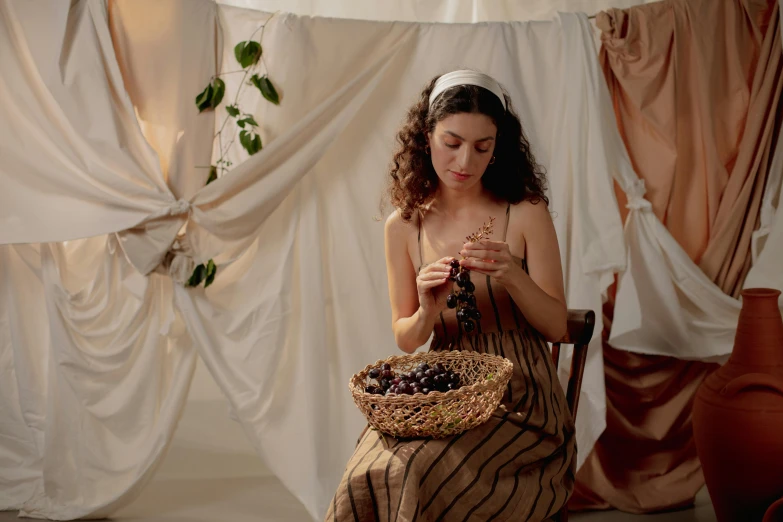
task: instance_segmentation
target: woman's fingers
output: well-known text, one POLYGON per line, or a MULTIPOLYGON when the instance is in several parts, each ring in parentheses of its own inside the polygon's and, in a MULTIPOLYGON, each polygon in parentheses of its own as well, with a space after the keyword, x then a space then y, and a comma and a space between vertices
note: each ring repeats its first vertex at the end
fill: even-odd
POLYGON ((487 250, 500 251, 504 250, 508 248, 507 243, 500 241, 482 240, 478 242, 471 242, 463 244, 463 250, 487 250))
POLYGON ((439 286, 444 284, 447 281, 443 279, 436 279, 438 280, 422 281, 417 285, 419 291, 432 289, 439 286))
POLYGON ((478 259, 471 258, 461 261, 461 265, 466 268, 479 270, 490 271, 494 271, 499 269, 498 263, 490 261, 485 261, 478 259))
POLYGON ((420 275, 424 276, 425 275, 434 274, 444 276, 448 276, 450 273, 450 267, 435 266, 431 266, 426 269, 422 271, 420 275))
POLYGON ((431 271, 423 273, 418 276, 424 280, 447 278, 451 272, 438 270, 436 271, 431 271))
POLYGON ((488 250, 464 250, 459 253, 467 258, 488 259, 497 259, 502 255, 500 251, 488 250))

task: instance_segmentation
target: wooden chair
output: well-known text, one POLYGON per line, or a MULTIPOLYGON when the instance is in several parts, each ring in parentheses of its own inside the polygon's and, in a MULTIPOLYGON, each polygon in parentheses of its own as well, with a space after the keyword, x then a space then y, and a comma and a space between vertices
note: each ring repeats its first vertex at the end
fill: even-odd
MULTIPOLYGON (((555 367, 558 368, 561 344, 570 344, 574 346, 570 375, 566 392, 566 400, 573 418, 576 419, 580 393, 585 366, 588 346, 593 334, 595 326, 595 312, 591 310, 574 310, 568 309, 567 333, 558 343, 553 343, 552 352, 555 367)), ((565 505, 560 512, 550 518, 557 522, 568 522, 568 509, 565 505)))

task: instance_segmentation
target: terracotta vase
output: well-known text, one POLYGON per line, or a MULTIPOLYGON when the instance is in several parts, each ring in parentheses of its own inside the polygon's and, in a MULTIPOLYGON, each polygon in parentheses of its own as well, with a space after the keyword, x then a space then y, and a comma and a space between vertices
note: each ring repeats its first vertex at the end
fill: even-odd
POLYGON ((783 498, 783 321, 778 305, 780 291, 771 289, 747 289, 742 292, 742 305, 733 351, 728 361, 705 380, 698 390, 693 406, 693 429, 698 454, 701 461, 708 490, 719 522, 740 521, 777 521, 782 514, 778 501, 783 498))

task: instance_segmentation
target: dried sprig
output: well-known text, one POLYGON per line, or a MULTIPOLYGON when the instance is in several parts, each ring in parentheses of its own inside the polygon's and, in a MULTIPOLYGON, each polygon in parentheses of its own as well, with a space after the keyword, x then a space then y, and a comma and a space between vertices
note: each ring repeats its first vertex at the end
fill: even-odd
POLYGON ((468 242, 474 243, 479 241, 484 238, 492 234, 495 217, 490 217, 488 223, 485 223, 477 233, 472 234, 466 238, 468 242))

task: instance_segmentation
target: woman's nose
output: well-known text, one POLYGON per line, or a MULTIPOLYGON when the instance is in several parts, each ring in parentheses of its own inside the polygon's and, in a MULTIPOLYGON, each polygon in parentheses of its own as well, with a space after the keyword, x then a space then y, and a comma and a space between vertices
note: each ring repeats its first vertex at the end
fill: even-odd
POLYGON ((458 155, 458 160, 457 162, 460 169, 464 171, 468 170, 474 155, 472 152, 470 147, 464 146, 460 151, 458 155))

